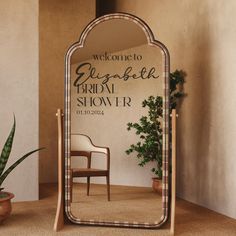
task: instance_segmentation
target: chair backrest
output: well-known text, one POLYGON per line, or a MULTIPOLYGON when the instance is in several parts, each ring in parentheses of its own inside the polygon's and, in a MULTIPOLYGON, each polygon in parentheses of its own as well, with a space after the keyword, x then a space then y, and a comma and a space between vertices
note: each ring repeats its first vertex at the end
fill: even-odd
POLYGON ((71 151, 78 151, 95 152, 99 152, 107 154, 107 148, 103 147, 99 147, 94 145, 91 140, 87 135, 81 134, 71 134, 71 151))

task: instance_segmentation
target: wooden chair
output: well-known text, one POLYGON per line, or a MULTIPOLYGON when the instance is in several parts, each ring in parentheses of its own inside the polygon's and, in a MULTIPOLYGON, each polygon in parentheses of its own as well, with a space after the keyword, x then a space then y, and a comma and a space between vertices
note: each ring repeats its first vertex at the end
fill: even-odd
POLYGON ((87 177, 87 194, 89 197, 90 185, 90 177, 98 177, 102 176, 106 177, 107 187, 107 191, 108 201, 110 201, 110 151, 108 147, 103 147, 95 146, 87 135, 79 134, 71 134, 71 156, 86 157, 87 159, 87 168, 71 168, 71 200, 72 198, 73 178, 78 177, 87 177), (107 161, 107 168, 105 169, 97 169, 91 168, 91 165, 92 153, 102 153, 106 155, 107 161))

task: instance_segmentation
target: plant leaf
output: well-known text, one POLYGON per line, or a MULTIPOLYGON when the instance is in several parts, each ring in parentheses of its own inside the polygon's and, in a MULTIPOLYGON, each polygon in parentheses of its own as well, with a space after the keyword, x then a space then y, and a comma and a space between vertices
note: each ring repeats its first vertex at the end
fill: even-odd
POLYGON ((12 147, 15 131, 16 124, 15 117, 14 115, 14 123, 10 133, 3 147, 0 158, 0 177, 3 172, 7 163, 12 147))
POLYGON ((45 148, 40 148, 29 152, 20 158, 5 171, 0 177, 0 186, 1 186, 3 182, 10 172, 17 166, 26 158, 35 152, 39 151, 40 150, 44 149, 45 148))

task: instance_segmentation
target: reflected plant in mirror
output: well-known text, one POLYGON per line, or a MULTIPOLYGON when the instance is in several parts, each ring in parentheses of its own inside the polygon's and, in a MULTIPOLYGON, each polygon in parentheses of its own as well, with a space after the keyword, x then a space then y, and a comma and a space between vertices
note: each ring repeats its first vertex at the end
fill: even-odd
MULTIPOLYGON (((138 123, 134 123, 130 122, 127 125, 127 130, 129 131, 133 129, 138 136, 140 140, 135 144, 131 144, 129 148, 125 151, 127 155, 135 152, 138 155, 133 155, 131 156, 138 159, 138 165, 142 167, 151 162, 155 162, 155 167, 152 167, 151 171, 155 174, 155 178, 153 178, 153 189, 154 191, 161 192, 161 181, 157 185, 158 180, 162 180, 162 164, 163 160, 162 155, 162 149, 163 141, 162 137, 163 133, 162 127, 163 111, 163 100, 161 96, 150 96, 142 102, 142 107, 148 108, 148 116, 143 116, 140 118, 138 123)), ((171 110, 176 109, 177 105, 180 100, 184 95, 183 90, 183 86, 185 79, 186 73, 181 70, 177 70, 170 74, 170 106, 171 110)))

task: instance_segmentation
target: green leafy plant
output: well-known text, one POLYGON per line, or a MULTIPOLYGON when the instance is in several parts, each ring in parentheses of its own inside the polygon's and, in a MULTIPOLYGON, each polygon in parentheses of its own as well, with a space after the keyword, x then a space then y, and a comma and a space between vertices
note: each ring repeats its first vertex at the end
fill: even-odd
MULTIPOLYGON (((157 178, 162 179, 162 132, 163 134, 162 125, 163 115, 162 113, 163 101, 161 96, 150 96, 142 102, 142 107, 148 108, 148 116, 143 116, 140 118, 138 123, 133 123, 129 122, 127 125, 127 130, 129 131, 133 128, 140 139, 136 144, 131 144, 128 150, 126 150, 126 154, 129 155, 134 152, 138 153, 134 157, 138 159, 138 165, 142 167, 146 165, 147 163, 152 162, 156 162, 156 166, 150 170, 155 174, 157 178)), ((184 96, 183 89, 184 79, 186 75, 182 70, 177 70, 170 74, 170 108, 171 110, 176 108, 179 100, 184 96)))
POLYGON ((2 184, 6 178, 14 169, 17 166, 25 159, 32 154, 40 150, 45 149, 43 148, 36 149, 27 153, 20 158, 8 168, 5 170, 6 165, 8 161, 11 151, 14 137, 16 125, 15 116, 14 119, 14 123, 11 130, 9 135, 3 147, 0 158, 0 186, 0 191, 4 189, 5 188, 1 188, 2 184))

